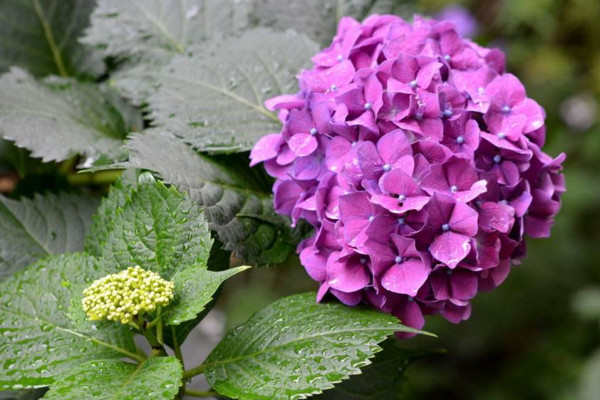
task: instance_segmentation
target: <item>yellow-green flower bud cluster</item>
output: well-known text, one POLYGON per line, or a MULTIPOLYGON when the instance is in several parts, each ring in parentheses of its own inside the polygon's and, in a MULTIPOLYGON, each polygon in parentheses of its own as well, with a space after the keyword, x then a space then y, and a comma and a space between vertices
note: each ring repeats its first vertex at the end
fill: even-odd
POLYGON ((131 322, 134 316, 153 311, 159 306, 163 307, 168 305, 173 298, 174 284, 161 278, 157 273, 145 270, 138 266, 110 275, 93 282, 91 286, 84 290, 84 297, 82 301, 82 305, 90 320, 105 320, 120 321, 123 325, 131 322))

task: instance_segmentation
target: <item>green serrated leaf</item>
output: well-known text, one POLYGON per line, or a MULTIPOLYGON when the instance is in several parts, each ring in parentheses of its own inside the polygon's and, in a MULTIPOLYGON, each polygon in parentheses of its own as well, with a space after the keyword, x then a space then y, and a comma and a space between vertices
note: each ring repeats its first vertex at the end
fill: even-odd
POLYGON ((39 157, 46 161, 62 161, 80 153, 96 160, 101 154, 118 154, 123 137, 132 130, 141 128, 140 115, 117 96, 111 89, 89 83, 81 83, 68 79, 53 79, 40 83, 23 70, 14 68, 9 72, 0 77, 0 136, 14 142, 17 146, 30 150, 33 157, 39 157))
POLYGON ((76 329, 67 315, 71 300, 71 292, 69 286, 89 282, 105 274, 105 271, 94 258, 84 254, 74 254, 54 256, 40 261, 12 277, 0 283, 0 358, 2 365, 0 369, 0 390, 7 390, 50 385, 58 375, 75 367, 85 361, 97 359, 119 359, 124 357, 137 358, 131 332, 125 327, 114 324, 110 328, 85 332, 76 329))
POLYGON ((92 215, 97 208, 99 202, 93 197, 74 194, 50 194, 43 196, 37 195, 32 199, 13 200, 0 196, 0 280, 12 274, 37 260, 52 254, 81 251, 83 247, 83 239, 91 224, 92 215))
POLYGON ((336 385, 333 389, 327 390, 321 394, 314 397, 314 399, 323 400, 398 400, 402 398, 402 387, 406 368, 412 363, 420 358, 431 354, 431 352, 422 352, 400 348, 397 339, 392 337, 381 344, 383 350, 376 355, 371 364, 364 368, 361 374, 354 376, 336 385))
POLYGON ((108 229, 116 223, 116 210, 124 207, 128 198, 137 189, 138 174, 135 170, 131 169, 123 172, 120 177, 111 188, 107 197, 103 198, 100 206, 97 211, 93 216, 93 222, 90 231, 90 235, 84 239, 84 249, 87 253, 98 256, 102 256, 103 241, 106 241, 109 234, 108 229))
POLYGON ((99 0, 98 5, 91 18, 91 25, 82 41, 102 49, 104 54, 126 60, 118 71, 112 75, 111 80, 121 93, 139 104, 145 100, 157 83, 152 75, 154 71, 167 63, 175 55, 185 53, 189 46, 226 33, 236 32, 247 26, 250 0, 211 0, 182 2, 178 0, 99 0))
POLYGON ((155 171, 167 182, 188 193, 204 210, 204 214, 212 229, 216 231, 219 239, 224 245, 226 250, 232 251, 236 257, 244 259, 246 263, 256 265, 276 264, 284 261, 288 254, 295 249, 295 244, 298 240, 296 233, 289 228, 289 220, 275 215, 270 194, 249 189, 232 174, 210 158, 197 153, 184 143, 171 135, 154 130, 148 131, 143 135, 132 135, 126 147, 130 150, 130 158, 127 166, 155 171), (268 222, 256 217, 263 216, 279 220, 280 223, 268 222))
POLYGON ((293 32, 278 33, 268 29, 258 28, 246 32, 240 36, 222 41, 212 50, 201 51, 192 56, 180 56, 173 59, 157 76, 160 87, 148 100, 156 125, 178 135, 195 148, 203 151, 224 152, 249 150, 256 141, 266 133, 279 131, 282 125, 276 115, 264 108, 263 101, 280 94, 297 92, 297 76, 301 69, 310 64, 310 57, 318 50, 317 45, 303 35, 293 32))
POLYGON ((81 365, 65 373, 50 389, 43 398, 49 400, 113 400, 117 399, 122 400, 172 400, 178 392, 181 382, 183 372, 181 364, 175 357, 153 357, 137 365, 126 363, 116 360, 104 360, 92 361, 81 365))
POLYGON ((128 194, 128 188, 115 187, 111 190, 126 191, 111 197, 102 207, 100 217, 104 223, 94 225, 88 241, 95 244, 86 246, 90 250, 99 249, 98 253, 92 254, 100 256, 107 265, 112 265, 121 270, 138 265, 145 269, 152 270, 159 273, 166 279, 171 279, 176 272, 192 267, 206 268, 212 242, 208 225, 204 219, 200 207, 187 196, 179 192, 173 187, 167 188, 163 183, 155 181, 150 173, 141 174, 137 188, 128 194))
POLYGON ((18 1, 0 1, 0 36, 2 43, 0 47, 0 71, 5 71, 12 66, 18 66, 26 69, 38 77, 49 75, 76 76, 98 76, 105 70, 101 55, 81 44, 77 40, 89 22, 89 16, 95 5, 95 0, 22 0, 18 1))
POLYGON ((191 268, 178 272, 172 279, 175 285, 175 296, 172 302, 163 314, 163 319, 167 325, 178 325, 186 321, 194 319, 212 299, 214 294, 223 282, 233 276, 251 267, 243 266, 222 271, 216 272, 198 268, 191 268))
POLYGON ((416 331, 401 325, 395 317, 379 312, 362 308, 351 308, 341 304, 316 304, 314 292, 282 298, 254 315, 244 324, 230 332, 217 346, 209 356, 202 367, 212 388, 221 394, 237 399, 267 400, 302 399, 332 387, 336 383, 358 373, 381 348, 377 345, 396 331, 416 331), (255 371, 267 371, 262 375, 255 371))
MULTIPOLYGON (((213 295, 213 299, 209 303, 205 304, 204 309, 193 319, 175 326, 172 325, 169 329, 164 330, 164 339, 166 344, 172 348, 176 348, 175 343, 180 344, 184 342, 189 334, 203 319, 210 311, 215 304, 223 287, 219 287, 213 295)), ((230 252, 223 250, 222 245, 218 240, 216 240, 212 247, 207 266, 209 271, 221 271, 229 268, 230 262, 230 252)))

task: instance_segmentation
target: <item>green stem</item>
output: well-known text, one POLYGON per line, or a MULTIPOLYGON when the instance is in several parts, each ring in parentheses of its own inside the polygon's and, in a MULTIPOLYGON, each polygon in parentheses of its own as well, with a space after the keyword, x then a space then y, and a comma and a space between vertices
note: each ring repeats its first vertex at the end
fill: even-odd
POLYGON ((67 175, 67 179, 70 184, 74 186, 101 185, 107 185, 113 184, 120 176, 123 170, 111 170, 109 171, 101 171, 94 173, 75 173, 67 175))
POLYGON ((157 338, 155 334, 150 330, 146 330, 142 332, 150 344, 152 348, 151 356, 166 356, 167 354, 164 348, 160 343, 157 338))
POLYGON ((184 369, 185 369, 184 361, 180 346, 176 335, 176 331, 175 326, 171 326, 171 333, 173 344, 173 348, 175 355, 180 361, 184 369))
POLYGON ((164 345, 163 332, 163 323, 161 313, 162 310, 161 307, 158 307, 158 315, 157 317, 158 321, 156 331, 157 340, 163 347, 164 345))
MULTIPOLYGON (((174 325, 171 325, 171 333, 173 348, 176 357, 180 362, 185 371, 185 365, 180 345, 179 344, 175 327, 174 325)), ((178 394, 178 398, 181 399, 184 397, 186 390, 187 379, 182 379, 182 384, 180 390, 178 394)))
POLYGON ((213 391, 200 391, 189 389, 185 389, 185 394, 189 396, 202 398, 209 397, 217 396, 218 394, 217 392, 213 391))
POLYGON ((202 364, 197 367, 191 369, 184 372, 184 379, 188 379, 198 375, 203 374, 206 368, 204 364, 202 364))

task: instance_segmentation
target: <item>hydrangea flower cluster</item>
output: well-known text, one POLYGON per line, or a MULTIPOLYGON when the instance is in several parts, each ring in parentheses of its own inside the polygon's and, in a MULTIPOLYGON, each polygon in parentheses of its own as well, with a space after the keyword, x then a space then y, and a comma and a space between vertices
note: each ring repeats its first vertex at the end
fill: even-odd
POLYGON ((146 271, 137 265, 115 274, 109 275, 93 282, 91 286, 84 290, 84 297, 82 301, 82 306, 90 320, 104 320, 118 321, 127 325, 135 316, 154 311, 159 307, 166 307, 174 297, 174 284, 161 278, 158 274, 151 271, 146 271))
POLYGON ((526 254, 524 235, 547 238, 565 188, 561 165, 565 154, 553 159, 541 150, 545 140, 544 110, 528 96, 518 78, 505 72, 504 54, 496 49, 486 49, 459 35, 453 22, 437 22, 416 17, 412 24, 392 15, 375 15, 360 23, 350 18, 342 18, 332 44, 312 58, 314 67, 299 74, 300 92, 269 99, 264 106, 277 112, 283 126, 281 132, 264 136, 251 151, 251 164, 263 163, 268 173, 277 179, 273 189, 276 212, 291 216, 294 224, 301 218, 315 226, 315 234, 298 246, 301 261, 312 278, 320 283, 319 302, 328 292, 350 306, 365 302, 399 317, 405 324, 418 329, 424 325, 424 315, 440 313, 455 324, 470 317, 470 300, 480 291, 491 290, 504 281, 512 265, 526 254))

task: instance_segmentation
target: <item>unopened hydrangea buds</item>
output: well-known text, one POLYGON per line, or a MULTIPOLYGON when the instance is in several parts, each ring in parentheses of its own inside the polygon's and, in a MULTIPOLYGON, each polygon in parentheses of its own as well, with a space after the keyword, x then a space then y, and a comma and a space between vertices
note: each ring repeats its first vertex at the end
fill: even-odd
POLYGON ((136 266, 94 281, 91 286, 84 290, 84 297, 82 301, 82 305, 90 320, 105 320, 118 321, 125 325, 131 322, 135 316, 154 311, 159 307, 166 307, 173 298, 174 284, 161 278, 157 273, 145 270, 140 267, 136 266))
POLYGON ((496 288, 507 276, 512 265, 526 254, 524 236, 547 237, 566 187, 561 172, 564 153, 553 159, 542 151, 545 140, 544 109, 528 96, 519 79, 505 71, 504 53, 496 49, 488 49, 460 36, 453 22, 438 22, 415 17, 413 24, 391 15, 374 15, 360 23, 350 18, 342 18, 332 44, 312 58, 314 66, 299 73, 299 93, 282 95, 267 101, 264 106, 276 112, 283 124, 282 132, 266 135, 255 146, 251 154, 252 164, 263 163, 268 173, 277 179, 273 189, 276 212, 290 216, 295 224, 301 218, 315 226, 315 233, 298 247, 301 260, 309 275, 320 283, 319 300, 329 293, 350 306, 365 302, 399 317, 405 324, 420 329, 424 324, 423 315, 439 313, 454 323, 467 319, 471 312, 470 300, 480 291, 496 288))

